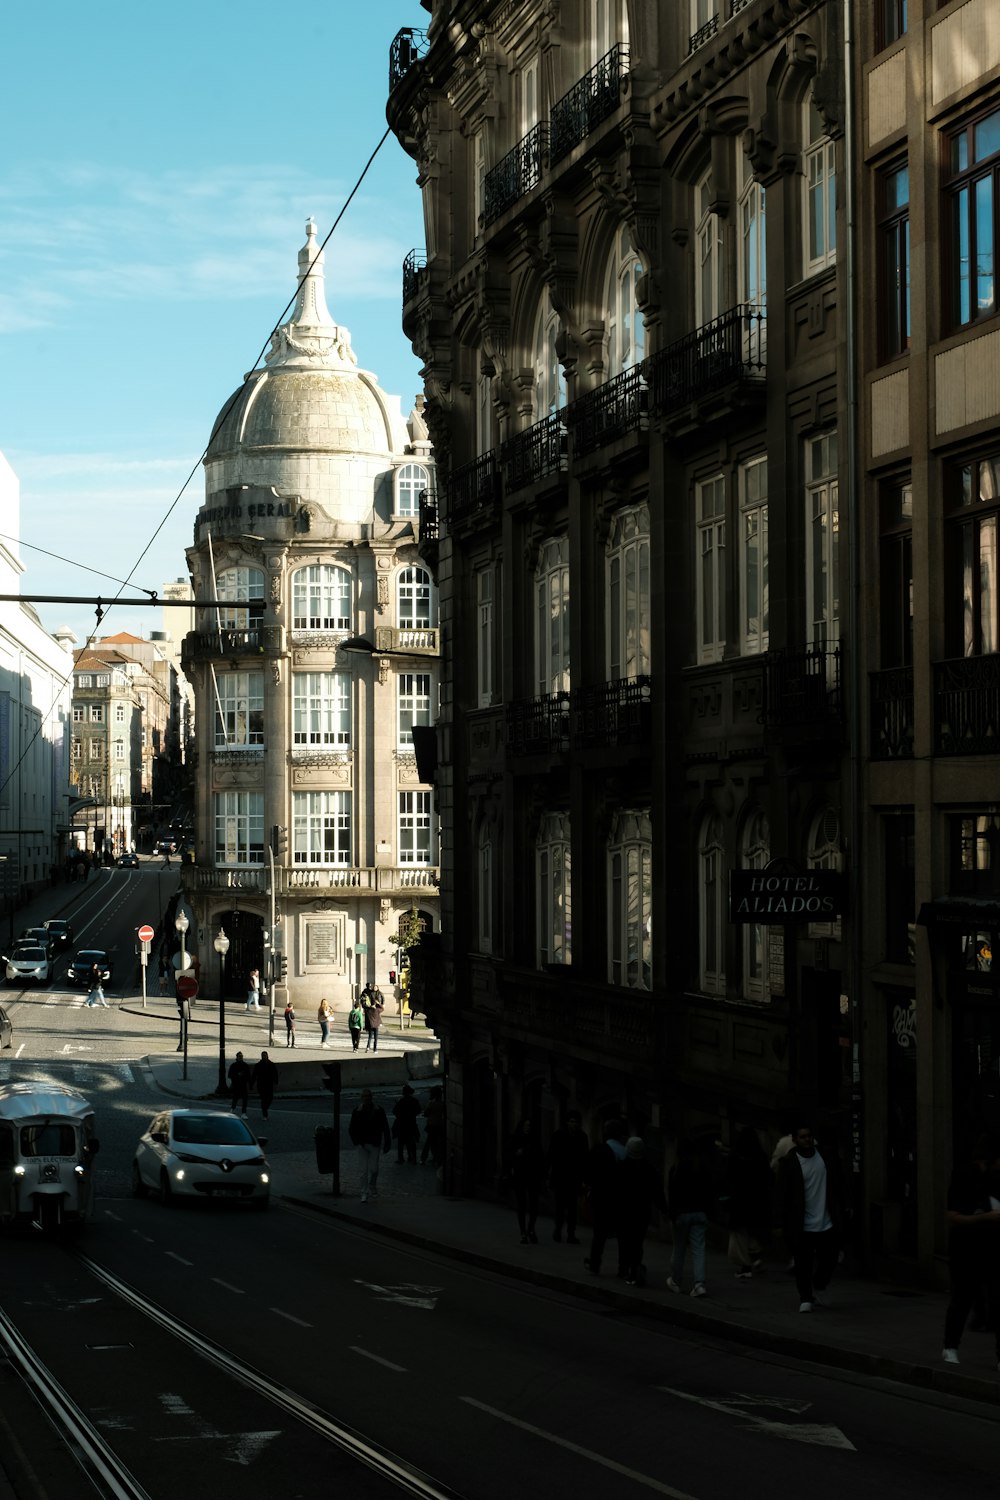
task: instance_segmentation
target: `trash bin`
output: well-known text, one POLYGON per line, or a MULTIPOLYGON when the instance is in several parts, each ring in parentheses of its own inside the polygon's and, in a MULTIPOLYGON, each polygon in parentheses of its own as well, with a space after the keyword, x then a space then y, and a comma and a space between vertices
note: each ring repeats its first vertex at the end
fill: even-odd
POLYGON ((317 1167, 318 1172, 322 1174, 334 1173, 336 1169, 336 1132, 332 1126, 318 1126, 315 1130, 315 1144, 317 1167))

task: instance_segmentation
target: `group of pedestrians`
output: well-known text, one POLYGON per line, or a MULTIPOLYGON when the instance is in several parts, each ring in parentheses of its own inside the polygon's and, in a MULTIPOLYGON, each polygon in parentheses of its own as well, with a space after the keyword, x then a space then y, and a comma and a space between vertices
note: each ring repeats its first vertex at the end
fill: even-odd
POLYGON ((259 1102, 263 1119, 267 1120, 278 1082, 279 1070, 266 1050, 261 1052, 259 1061, 252 1066, 245 1060, 242 1051, 237 1051, 235 1058, 228 1070, 228 1074, 232 1111, 245 1117, 248 1112, 250 1091, 256 1092, 259 1102))
POLYGON ((419 1120, 423 1114, 425 1126, 424 1140, 420 1160, 422 1165, 430 1158, 436 1167, 443 1162, 445 1141, 445 1113, 442 1086, 435 1085, 426 1104, 422 1108, 412 1087, 406 1084, 393 1107, 393 1124, 391 1128, 385 1110, 375 1102, 371 1089, 362 1090, 359 1104, 352 1113, 347 1134, 359 1153, 360 1197, 363 1203, 376 1198, 381 1156, 389 1152, 394 1138, 397 1144, 397 1160, 415 1165, 420 1137, 419 1120))

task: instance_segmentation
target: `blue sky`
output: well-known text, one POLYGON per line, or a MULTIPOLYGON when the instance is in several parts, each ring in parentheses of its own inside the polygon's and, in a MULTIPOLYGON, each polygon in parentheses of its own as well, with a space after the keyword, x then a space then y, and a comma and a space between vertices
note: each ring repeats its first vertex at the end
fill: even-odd
MULTIPOLYGON (((416 0, 373 0, 280 7, 257 0, 177 0, 166 8, 107 1, 51 0, 48 5, 13 7, 3 21, 6 66, 0 105, 0 446, 21 480, 21 538, 70 560, 65 563, 23 546, 23 594, 108 595, 117 587, 83 567, 126 579, 203 451, 215 414, 251 367, 295 287, 296 258, 312 213, 322 240, 384 130, 389 47, 400 27, 425 28, 429 17, 416 0)), ((415 165, 390 135, 326 250, 327 298, 333 318, 349 327, 357 360, 409 409, 420 386, 417 363, 400 329, 402 259, 424 240, 415 165)), ((135 576, 149 590, 186 573, 184 553, 204 490, 201 466, 135 576)), ((100 631, 170 629, 169 611, 115 607, 100 631)), ((68 623, 83 641, 95 622, 92 607, 38 605, 47 629, 68 623)))

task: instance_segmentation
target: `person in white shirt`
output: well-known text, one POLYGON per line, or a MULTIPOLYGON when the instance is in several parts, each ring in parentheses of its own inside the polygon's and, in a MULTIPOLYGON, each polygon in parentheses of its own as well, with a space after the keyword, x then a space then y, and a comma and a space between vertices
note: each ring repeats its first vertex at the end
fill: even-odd
POLYGON ((793 1256, 801 1313, 812 1313, 814 1305, 829 1306, 828 1288, 837 1260, 844 1214, 844 1203, 837 1160, 831 1152, 825 1158, 816 1147, 811 1125, 801 1125, 793 1132, 795 1145, 778 1163, 778 1199, 780 1222, 789 1250, 793 1256))

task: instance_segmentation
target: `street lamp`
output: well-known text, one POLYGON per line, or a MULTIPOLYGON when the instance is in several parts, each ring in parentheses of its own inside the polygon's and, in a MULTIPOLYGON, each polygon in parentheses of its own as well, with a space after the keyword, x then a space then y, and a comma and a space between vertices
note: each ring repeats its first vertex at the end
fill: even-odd
POLYGON ((188 956, 186 951, 185 940, 190 923, 188 918, 183 911, 179 911, 175 921, 175 928, 179 935, 180 945, 180 968, 183 973, 188 967, 188 956))
POLYGON ((228 1091, 226 1080, 225 1047, 224 977, 225 973, 225 959, 230 946, 230 940, 221 925, 213 945, 220 958, 219 1021, 219 1067, 216 1093, 217 1097, 225 1097, 228 1091))

